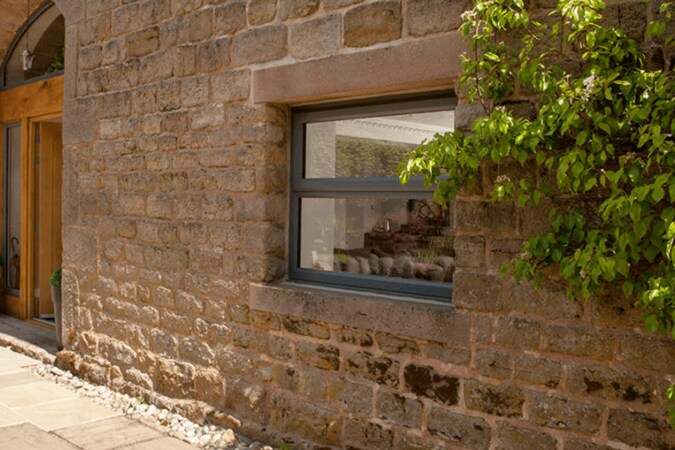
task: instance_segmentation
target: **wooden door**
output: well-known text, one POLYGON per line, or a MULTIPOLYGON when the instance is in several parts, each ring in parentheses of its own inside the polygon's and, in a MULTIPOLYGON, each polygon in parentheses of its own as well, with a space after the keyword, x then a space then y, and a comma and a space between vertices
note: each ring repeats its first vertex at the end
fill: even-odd
POLYGON ((61 123, 41 122, 39 132, 40 139, 37 147, 36 158, 36 188, 35 229, 36 233, 35 246, 35 298, 37 309, 33 314, 38 317, 53 314, 53 306, 51 297, 50 276, 55 269, 61 266, 62 249, 61 230, 61 193, 62 177, 61 173, 63 161, 61 123))

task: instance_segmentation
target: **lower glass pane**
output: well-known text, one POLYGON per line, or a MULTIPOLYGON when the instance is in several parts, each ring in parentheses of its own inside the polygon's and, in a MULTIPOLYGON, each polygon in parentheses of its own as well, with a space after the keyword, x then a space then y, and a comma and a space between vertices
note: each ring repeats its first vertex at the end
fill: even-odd
POLYGON ((454 269, 454 252, 450 210, 443 208, 429 199, 339 198, 302 198, 301 205, 299 268, 313 269, 320 271, 344 272, 381 277, 393 277, 451 283, 454 269))

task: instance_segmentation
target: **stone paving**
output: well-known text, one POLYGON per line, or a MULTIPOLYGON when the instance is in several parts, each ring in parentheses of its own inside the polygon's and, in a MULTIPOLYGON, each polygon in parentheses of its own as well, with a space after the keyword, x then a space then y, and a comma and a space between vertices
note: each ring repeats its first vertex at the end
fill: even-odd
POLYGON ((120 413, 82 397, 63 386, 37 376, 32 370, 41 362, 0 346, 0 448, 18 450, 48 449, 53 450, 105 450, 112 449, 145 450, 187 450, 197 448, 125 417, 120 413))

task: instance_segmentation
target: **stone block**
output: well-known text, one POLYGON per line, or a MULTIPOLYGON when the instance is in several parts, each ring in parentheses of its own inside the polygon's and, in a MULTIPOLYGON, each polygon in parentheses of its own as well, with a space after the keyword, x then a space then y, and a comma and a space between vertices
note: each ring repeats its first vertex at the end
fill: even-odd
POLYGON ((543 385, 549 388, 553 388, 557 387, 560 381, 562 366, 559 362, 553 361, 549 359, 536 357, 527 355, 522 355, 516 358, 515 365, 515 378, 521 380, 534 384, 543 385))
POLYGON ((194 377, 195 385, 195 391, 198 399, 220 408, 221 408, 224 403, 224 397, 225 393, 224 380, 222 376, 217 370, 211 369, 197 369, 194 377))
POLYGON ((270 425, 282 432, 298 434, 318 443, 330 446, 341 446, 342 421, 331 411, 304 401, 293 399, 280 394, 276 394, 271 397, 269 421, 270 425))
POLYGON ((215 358, 215 353, 207 344, 191 338, 181 338, 178 344, 179 357, 183 360, 202 366, 207 367, 212 366, 215 358))
POLYGON ((165 81, 161 82, 156 85, 156 99, 157 109, 160 111, 172 111, 181 107, 181 95, 182 83, 176 79, 171 81, 165 81))
POLYGON ((282 20, 292 19, 309 16, 317 11, 321 0, 286 0, 281 2, 280 3, 280 12, 282 20))
POLYGON ((575 319, 581 318, 583 311, 581 304, 567 296, 565 288, 561 286, 543 283, 540 287, 535 289, 530 282, 521 282, 513 285, 513 296, 514 310, 526 314, 530 314, 552 319, 558 319, 562 318, 575 319))
POLYGON ((652 336, 647 336, 635 333, 630 333, 620 337, 620 345, 619 354, 624 363, 629 367, 640 370, 649 370, 671 374, 675 373, 675 341, 667 337, 663 338, 652 336))
POLYGON ((246 28, 246 4, 244 0, 238 0, 233 2, 227 2, 226 4, 216 7, 214 11, 214 29, 216 35, 232 35, 246 28))
POLYGON ((284 338, 272 335, 268 336, 269 355, 274 358, 283 361, 288 361, 292 358, 293 354, 293 349, 291 341, 284 338))
POLYGON ((281 58, 285 56, 287 52, 287 28, 283 25, 271 25, 249 30, 238 34, 233 38, 232 47, 232 61, 235 66, 242 66, 257 63, 261 63, 281 58))
POLYGON ((93 45, 80 49, 79 56, 79 69, 84 71, 85 70, 90 70, 95 69, 101 66, 102 60, 102 47, 99 45, 93 45))
POLYGON ((503 291, 502 286, 503 280, 497 276, 459 271, 454 273, 453 282, 453 304, 457 307, 461 309, 480 311, 498 311, 502 309, 503 305, 503 291))
POLYGON ((159 50, 159 28, 155 26, 156 27, 151 27, 141 31, 133 33, 128 36, 126 41, 127 53, 128 57, 133 57, 144 56, 159 50))
POLYGON ((457 405, 458 397, 459 382, 457 378, 443 374, 433 368, 426 366, 421 366, 412 364, 405 367, 404 371, 405 389, 417 395, 431 399, 449 405, 457 405))
POLYGON ((468 365, 471 357, 471 352, 468 348, 455 347, 433 342, 428 342, 425 347, 425 352, 426 356, 448 364, 461 365, 468 365))
POLYGON ((456 236, 453 244, 456 255, 454 262, 456 267, 484 267, 486 263, 485 240, 483 236, 456 236))
POLYGON ((140 83, 148 83, 166 80, 173 76, 173 59, 170 51, 160 51, 151 54, 145 57, 141 60, 140 77, 140 83))
POLYGON ((222 105, 218 105, 214 106, 207 106, 191 111, 191 130, 211 129, 221 127, 224 123, 224 109, 222 105))
POLYGON ((588 395, 608 400, 616 400, 628 402, 635 402, 645 404, 649 404, 657 400, 653 397, 655 382, 641 374, 624 369, 615 370, 604 366, 596 365, 585 366, 581 365, 571 365, 568 369, 568 376, 567 387, 571 393, 588 395))
POLYGON ((239 327, 231 327, 229 335, 233 344, 244 349, 246 349, 258 354, 268 353, 268 342, 266 334, 239 327))
POLYGON ((194 77, 183 80, 181 92, 181 103, 183 107, 201 106, 207 104, 209 100, 209 78, 205 76, 201 76, 199 77, 194 77))
POLYGON ((264 386, 241 379, 236 379, 226 382, 225 407, 237 412, 237 416, 244 419, 254 420, 259 423, 267 423, 266 403, 268 394, 264 386))
POLYGON ((217 351, 216 358, 216 362, 218 367, 222 372, 225 377, 249 377, 253 369, 253 364, 248 355, 240 350, 235 350, 229 347, 222 347, 217 351))
POLYGON ((584 325, 549 325, 546 330, 546 349, 550 351, 578 356, 586 356, 601 360, 611 359, 614 351, 614 340, 612 336, 608 334, 602 334, 595 329, 584 325))
POLYGON ((213 32, 213 9, 202 9, 188 17, 188 35, 190 42, 197 42, 205 40, 211 37, 213 32))
POLYGON ((467 416, 436 407, 432 407, 428 417, 427 428, 431 434, 441 437, 454 445, 477 450, 482 450, 488 448, 491 440, 491 429, 489 424, 482 418, 467 416))
POLYGON ((423 411, 423 403, 415 398, 407 397, 394 392, 380 390, 377 396, 376 403, 376 416, 380 419, 397 425, 401 425, 412 428, 419 428, 421 424, 423 411))
POLYGON ((138 4, 131 4, 115 9, 112 13, 112 18, 111 23, 112 33, 116 35, 123 34, 128 34, 136 30, 140 27, 140 22, 138 12, 139 9, 138 4))
POLYGON ((483 412, 489 414, 508 417, 522 417, 525 398, 521 389, 515 387, 487 385, 478 381, 468 380, 464 382, 464 397, 467 408, 483 412))
POLYGON ((376 357, 369 353, 365 352, 360 352, 356 353, 347 353, 345 356, 345 370, 350 374, 364 378, 386 386, 395 387, 399 385, 399 362, 385 357, 376 357))
POLYGON ((474 363, 475 361, 476 370, 483 375, 495 378, 504 379, 509 378, 511 373, 510 362, 510 356, 506 353, 502 351, 494 349, 479 349, 475 351, 474 363))
POLYGON ((188 44, 186 45, 180 45, 175 48, 174 57, 174 74, 179 77, 191 76, 195 74, 197 62, 197 45, 188 44))
POLYGON ((211 92, 212 99, 217 102, 228 102, 238 100, 244 100, 248 98, 250 93, 250 71, 246 70, 241 70, 237 71, 229 71, 215 75, 210 78, 211 92))
POLYGON ((298 371, 292 367, 280 365, 276 365, 274 372, 274 381, 276 385, 283 389, 293 392, 298 392, 299 388, 300 381, 300 377, 298 371))
POLYGON ((363 347, 369 347, 373 345, 373 339, 371 335, 365 331, 343 327, 337 333, 337 337, 339 342, 355 345, 363 347))
POLYGON ((402 34, 402 26, 401 7, 400 2, 387 0, 357 6, 347 11, 344 15, 343 23, 344 25, 344 45, 348 47, 364 47, 383 42, 386 42, 399 39, 402 34))
POLYGON ((151 25, 162 21, 170 17, 171 13, 171 0, 149 0, 141 3, 139 9, 139 18, 142 25, 151 25))
POLYGON ((665 417, 655 417, 636 411, 620 409, 611 409, 607 423, 608 435, 610 439, 617 440, 632 446, 637 447, 660 449, 670 449, 675 448, 675 430, 670 427, 665 417))
POLYGON ((350 444, 348 448, 390 448, 393 440, 393 432, 379 424, 358 420, 346 419, 344 426, 344 438, 345 444, 350 444))
POLYGON ((336 53, 340 46, 342 38, 341 21, 341 16, 337 14, 319 17, 317 19, 301 22, 290 27, 289 50, 289 54, 293 57, 300 60, 321 56, 327 56, 336 53))
MULTIPOLYGON (((213 245, 216 245, 230 251, 239 249, 241 243, 242 231, 240 226, 230 224, 216 225, 210 224, 208 228, 208 242, 213 245)), ((205 213, 205 217, 209 215, 205 213)))
MULTIPOLYGON (((327 385, 327 393, 329 401, 351 414, 366 418, 371 417, 373 413, 373 405, 374 386, 370 383, 365 383, 352 380, 342 377, 332 380, 327 385)), ((307 382, 307 376, 312 372, 307 372, 305 377, 307 382)), ((312 383, 316 385, 319 383, 312 383)))
POLYGON ((462 22, 462 13, 471 8, 471 2, 464 0, 412 0, 406 3, 405 20, 409 34, 413 36, 423 36, 435 33, 451 31, 457 29, 462 22))
POLYGON ((158 393, 173 397, 182 398, 189 398, 195 396, 194 381, 195 370, 193 365, 187 363, 161 358, 157 358, 157 372, 155 384, 158 393))
POLYGON ((552 428, 576 431, 587 433, 596 433, 600 429, 601 421, 601 407, 593 403, 576 401, 563 397, 555 395, 549 395, 537 392, 530 392, 529 415, 530 421, 538 425, 552 428))
POLYGON ((257 26, 266 24, 272 22, 276 16, 277 8, 277 0, 249 0, 247 6, 246 12, 248 24, 252 26, 257 26))
POLYGON ((255 328, 260 330, 267 331, 275 330, 277 331, 281 329, 280 325, 281 321, 277 316, 267 313, 259 311, 250 311, 250 317, 251 323, 255 328))
POLYGON ((454 205, 455 211, 455 222, 457 225, 457 231, 463 233, 494 235, 513 234, 517 231, 517 207, 511 203, 505 202, 494 203, 487 201, 477 201, 457 200, 454 205))
POLYGON ((540 323, 532 320, 515 317, 510 315, 499 319, 497 326, 496 342, 501 345, 521 349, 535 349, 539 348, 541 325, 540 323))
POLYGON ((382 333, 380 333, 375 336, 380 350, 385 353, 403 353, 420 354, 420 349, 418 344, 416 341, 399 337, 393 335, 382 333))
POLYGON ((311 342, 301 341, 296 343, 296 357, 302 362, 321 369, 328 370, 338 370, 340 364, 338 348, 330 345, 322 344, 318 344, 311 342))
POLYGON ((119 92, 115 93, 109 93, 98 97, 97 108, 97 114, 99 119, 112 118, 124 116, 128 116, 131 111, 131 96, 130 92, 119 92))
POLYGON ((286 317, 282 319, 283 328, 288 332, 303 336, 309 336, 321 339, 330 339, 330 329, 325 324, 299 319, 295 319, 286 317))
POLYGON ((553 436, 537 431, 524 428, 520 428, 505 422, 498 422, 498 443, 497 450, 519 450, 529 448, 540 450, 554 450, 558 449, 557 441, 553 436))
POLYGON ((196 65, 196 71, 202 73, 215 71, 230 65, 230 48, 231 40, 229 37, 225 37, 214 40, 209 40, 202 43, 197 46, 196 65))

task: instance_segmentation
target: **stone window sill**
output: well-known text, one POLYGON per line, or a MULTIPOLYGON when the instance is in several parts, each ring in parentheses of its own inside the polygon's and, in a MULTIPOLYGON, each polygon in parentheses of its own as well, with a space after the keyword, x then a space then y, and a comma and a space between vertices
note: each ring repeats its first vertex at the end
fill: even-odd
POLYGON ((289 282, 272 285, 254 284, 250 286, 250 307, 255 310, 352 327, 456 345, 468 346, 470 335, 470 316, 458 311, 451 305, 432 301, 412 300, 408 298, 343 290, 318 286, 313 286, 289 282))

